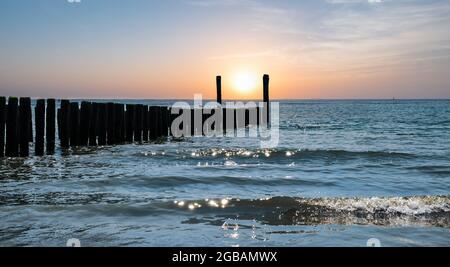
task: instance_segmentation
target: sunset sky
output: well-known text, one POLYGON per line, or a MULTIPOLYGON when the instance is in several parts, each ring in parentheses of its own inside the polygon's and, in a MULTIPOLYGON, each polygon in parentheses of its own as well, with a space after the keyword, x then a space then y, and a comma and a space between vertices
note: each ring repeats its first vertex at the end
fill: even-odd
POLYGON ((271 77, 271 98, 293 99, 368 98, 450 98, 450 1, 422 0, 279 0, 275 1, 241 0, 83 0, 79 3, 71 3, 67 0, 0 0, 0 95, 43 97, 104 98, 192 98, 194 93, 202 93, 205 98, 215 98, 215 75, 223 75, 223 98, 261 98, 262 75, 266 73, 271 77))

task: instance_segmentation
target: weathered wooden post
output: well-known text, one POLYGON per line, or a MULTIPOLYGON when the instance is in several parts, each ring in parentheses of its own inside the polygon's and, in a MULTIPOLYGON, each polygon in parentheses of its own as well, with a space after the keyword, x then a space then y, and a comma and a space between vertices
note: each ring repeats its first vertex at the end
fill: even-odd
POLYGON ((19 112, 19 144, 19 156, 22 157, 28 157, 29 155, 29 147, 30 131, 29 126, 30 128, 31 106, 31 99, 27 97, 21 97, 19 101, 20 101, 19 112))
POLYGON ((114 127, 115 129, 114 133, 115 137, 115 143, 118 144, 123 143, 123 105, 121 104, 116 104, 114 105, 115 109, 115 123, 114 127))
POLYGON ((144 104, 142 114, 143 120, 142 137, 143 142, 148 142, 148 131, 149 127, 148 122, 148 106, 144 104))
POLYGON ((157 106, 155 110, 155 114, 156 128, 156 137, 158 138, 162 136, 162 120, 161 111, 161 107, 157 106))
POLYGON ((134 105, 130 104, 126 104, 126 142, 132 143, 133 142, 133 138, 134 130, 133 132, 134 124, 134 105))
POLYGON ((107 144, 110 145, 114 145, 115 143, 115 110, 114 103, 107 103, 107 115, 108 113, 107 120, 107 144))
POLYGON ((125 108, 126 105, 124 104, 122 104, 122 126, 121 124, 122 132, 122 142, 125 143, 126 141, 127 122, 127 116, 125 108))
POLYGON ((164 136, 164 107, 159 106, 158 109, 158 137, 160 137, 164 136))
POLYGON ((70 145, 71 147, 75 147, 79 145, 79 137, 80 129, 79 124, 80 118, 79 120, 80 114, 79 109, 79 105, 77 102, 73 102, 71 103, 70 104, 70 145))
POLYGON ((44 99, 40 99, 36 101, 35 112, 35 123, 36 135, 35 146, 35 155, 38 156, 43 156, 44 154, 44 144, 45 122, 45 101, 44 99))
POLYGON ((158 111, 158 107, 152 106, 150 107, 149 108, 149 112, 150 130, 150 139, 154 140, 155 139, 158 137, 158 130, 157 132, 158 124, 158 119, 157 115, 158 111))
POLYGON ((61 100, 61 106, 60 117, 59 121, 60 125, 58 126, 60 129, 60 142, 61 148, 68 148, 70 143, 70 102, 67 100, 61 100))
POLYGON ((55 109, 56 111, 55 99, 47 99, 46 116, 46 149, 47 155, 51 155, 54 154, 55 150, 55 130, 56 132, 55 125, 55 109))
POLYGON ((191 137, 194 137, 195 135, 195 131, 196 133, 195 128, 196 130, 195 125, 195 109, 196 111, 195 107, 190 110, 191 122, 190 126, 191 132, 191 137))
POLYGON ((60 128, 61 124, 61 108, 58 108, 57 111, 56 115, 57 125, 58 139, 61 140, 61 126, 60 128))
POLYGON ((162 106, 163 122, 163 137, 167 138, 169 134, 169 116, 168 107, 164 106, 163 108, 162 106))
POLYGON ((28 119, 29 119, 28 124, 29 141, 29 142, 33 142, 33 130, 32 113, 31 100, 30 98, 30 103, 31 104, 27 105, 27 111, 25 111, 29 114, 28 119))
POLYGON ((210 116, 210 114, 207 114, 203 113, 202 116, 202 134, 205 135, 207 134, 205 133, 207 132, 203 131, 203 125, 204 125, 209 128, 210 127, 209 123, 207 126, 206 123, 207 120, 210 116))
POLYGON ((217 76, 216 79, 217 98, 217 102, 220 104, 222 104, 222 92, 221 88, 222 90, 221 83, 221 76, 217 76))
POLYGON ((105 146, 107 143, 107 115, 108 117, 107 110, 107 105, 104 103, 99 103, 98 106, 98 125, 99 129, 98 140, 98 145, 101 146, 105 146))
POLYGON ((82 146, 86 146, 88 145, 89 135, 89 125, 91 109, 91 103, 84 101, 81 103, 80 116, 80 132, 79 145, 82 146))
POLYGON ((6 103, 6 98, 4 97, 0 97, 0 158, 3 157, 4 157, 5 143, 5 130, 6 108, 7 110, 6 103))
POLYGON ((97 120, 99 105, 98 103, 94 103, 90 106, 92 106, 92 109, 90 114, 89 123, 89 146, 96 146, 97 144, 97 136, 98 128, 97 124, 98 120, 97 120))
POLYGON ((8 102, 7 114, 6 121, 6 151, 5 155, 8 157, 18 157, 18 150, 19 146, 17 133, 18 133, 17 127, 18 117, 18 99, 15 97, 9 97, 8 102))
POLYGON ((269 102, 270 104, 269 95, 269 75, 265 74, 263 77, 263 100, 266 105, 266 111, 265 115, 268 116, 264 119, 266 119, 266 124, 269 125, 270 113, 270 107, 269 102))
POLYGON ((137 142, 141 143, 142 141, 142 134, 143 116, 143 105, 136 105, 135 108, 135 115, 136 113, 135 120, 134 139, 135 142, 137 142))

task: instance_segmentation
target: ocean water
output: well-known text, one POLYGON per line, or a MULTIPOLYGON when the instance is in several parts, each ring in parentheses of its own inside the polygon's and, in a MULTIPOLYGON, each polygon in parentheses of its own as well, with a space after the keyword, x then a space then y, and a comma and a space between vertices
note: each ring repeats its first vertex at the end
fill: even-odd
MULTIPOLYGON (((258 138, 213 138, 197 137, 153 143, 85 148, 63 151, 57 149, 57 154, 53 156, 0 160, 0 246, 65 246, 68 239, 77 237, 83 246, 331 246, 365 246, 369 238, 377 238, 383 246, 450 246, 450 100, 390 101, 281 101, 280 106, 280 145, 273 149, 260 149, 258 138)), ((147 104, 168 104, 174 101, 140 101, 147 104)))

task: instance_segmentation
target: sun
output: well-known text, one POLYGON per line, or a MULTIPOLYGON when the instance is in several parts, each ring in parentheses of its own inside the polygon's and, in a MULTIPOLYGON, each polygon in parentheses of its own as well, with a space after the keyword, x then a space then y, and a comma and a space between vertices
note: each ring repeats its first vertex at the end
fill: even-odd
POLYGON ((232 76, 232 82, 234 89, 241 93, 245 94, 251 92, 256 89, 258 80, 256 75, 250 72, 238 72, 232 76))

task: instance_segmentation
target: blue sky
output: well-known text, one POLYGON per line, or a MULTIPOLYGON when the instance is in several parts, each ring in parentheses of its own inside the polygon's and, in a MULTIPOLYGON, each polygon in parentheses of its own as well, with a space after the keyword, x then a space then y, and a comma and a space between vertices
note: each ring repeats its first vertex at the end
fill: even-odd
POLYGON ((229 77, 242 70, 259 75, 271 73, 274 98, 450 98, 450 1, 386 0, 284 0, 275 1, 241 0, 126 0, 83 0, 79 3, 70 3, 66 0, 1 0, 0 5, 0 95, 23 95, 35 97, 96 97, 167 98, 190 97, 195 93, 203 93, 207 96, 214 96, 214 75, 219 74, 229 77))

